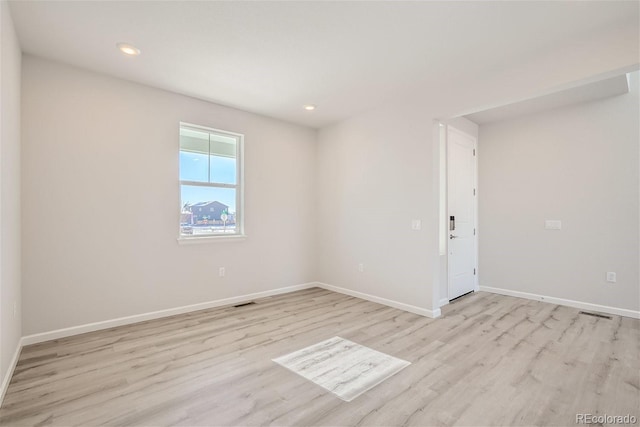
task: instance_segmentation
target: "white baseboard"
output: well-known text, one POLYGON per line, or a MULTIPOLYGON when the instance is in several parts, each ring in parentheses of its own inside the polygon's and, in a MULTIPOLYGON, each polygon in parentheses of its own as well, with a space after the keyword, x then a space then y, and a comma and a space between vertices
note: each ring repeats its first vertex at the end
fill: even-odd
POLYGON ((196 311, 206 309, 242 303, 265 297, 287 293, 314 287, 318 287, 378 303, 435 319, 441 315, 440 309, 431 310, 363 293, 318 282, 310 282, 302 284, 234 297, 146 313, 113 319, 81 325, 25 336, 21 340, 21 345, 25 346, 47 341, 110 328, 196 311))
POLYGON ((516 297, 545 302, 587 310, 633 318, 640 319, 640 311, 636 311, 632 310, 613 307, 595 304, 577 301, 559 298, 541 295, 523 292, 485 286, 480 286, 480 291, 488 292, 503 295, 516 297))
POLYGON ((316 282, 316 286, 324 289, 370 301, 420 315, 432 318, 436 318, 440 316, 441 312, 439 308, 435 310, 431 310, 411 305, 364 293, 320 282, 316 282))
POLYGON ((302 284, 234 297, 200 303, 168 309, 102 321, 45 332, 26 336, 22 338, 22 345, 29 345, 47 341, 99 330, 141 322, 210 308, 232 305, 251 301, 257 299, 296 291, 310 288, 318 286, 315 282, 302 284))
POLYGON ((4 398, 12 377, 18 361, 21 350, 24 344, 22 338, 18 342, 17 346, 12 359, 9 365, 9 367, 3 379, 2 378, 2 383, 0 387, 0 406, 2 405, 4 398))
POLYGON ((441 307, 449 304, 449 299, 447 298, 442 298, 441 300, 440 298, 439 305, 441 307))

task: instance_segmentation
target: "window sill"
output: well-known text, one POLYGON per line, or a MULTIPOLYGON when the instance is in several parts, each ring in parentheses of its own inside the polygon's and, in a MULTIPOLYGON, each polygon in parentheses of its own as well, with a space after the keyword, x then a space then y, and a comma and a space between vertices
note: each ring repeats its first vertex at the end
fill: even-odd
POLYGON ((247 235, 241 234, 236 235, 222 236, 191 237, 181 237, 177 238, 178 244, 182 245, 185 244, 189 245, 190 244, 213 243, 218 242, 234 242, 242 241, 246 240, 247 235))

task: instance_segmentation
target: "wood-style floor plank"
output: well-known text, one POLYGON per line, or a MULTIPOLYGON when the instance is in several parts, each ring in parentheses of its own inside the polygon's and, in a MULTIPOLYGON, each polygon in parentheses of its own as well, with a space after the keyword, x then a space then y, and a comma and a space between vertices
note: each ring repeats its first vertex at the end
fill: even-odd
POLYGON ((24 347, 0 412, 0 425, 7 426, 169 426, 331 425, 335 426, 574 425, 577 413, 640 416, 640 321, 613 315, 611 320, 581 315, 577 309, 479 292, 445 307, 441 319, 431 319, 351 297, 316 288, 257 300, 255 305, 210 309, 51 341, 24 347), (410 366, 351 402, 343 401, 314 384, 272 362, 275 358, 335 336, 341 337, 411 362, 410 366))

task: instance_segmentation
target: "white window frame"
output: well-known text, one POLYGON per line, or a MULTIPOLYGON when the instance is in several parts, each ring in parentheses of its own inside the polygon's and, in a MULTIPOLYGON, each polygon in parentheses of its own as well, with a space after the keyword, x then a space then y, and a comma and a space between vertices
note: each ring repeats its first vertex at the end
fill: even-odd
MULTIPOLYGON (((233 240, 243 239, 247 236, 244 233, 244 143, 244 135, 237 133, 199 125, 184 122, 180 122, 178 130, 185 128, 197 131, 206 132, 236 139, 236 183, 232 184, 212 182, 207 182, 180 180, 180 167, 178 159, 178 196, 181 201, 181 192, 182 185, 199 186, 217 188, 231 188, 236 190, 236 210, 235 214, 236 226, 235 233, 196 235, 182 235, 180 220, 180 214, 178 220, 178 239, 179 243, 233 240)), ((180 152, 180 138, 178 138, 178 155, 180 152)), ((179 206, 183 205, 180 201, 179 206)))

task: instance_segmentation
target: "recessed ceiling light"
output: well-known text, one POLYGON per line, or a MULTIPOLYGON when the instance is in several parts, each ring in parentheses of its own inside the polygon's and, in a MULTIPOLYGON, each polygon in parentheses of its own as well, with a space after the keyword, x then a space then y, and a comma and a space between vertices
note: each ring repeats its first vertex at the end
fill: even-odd
POLYGON ((304 109, 308 111, 312 111, 315 110, 316 106, 311 104, 306 104, 308 105, 304 105, 304 109))
POLYGON ((129 56, 136 56, 140 55, 141 51, 139 49, 132 45, 125 43, 120 42, 122 43, 117 43, 117 48, 123 53, 129 56))

